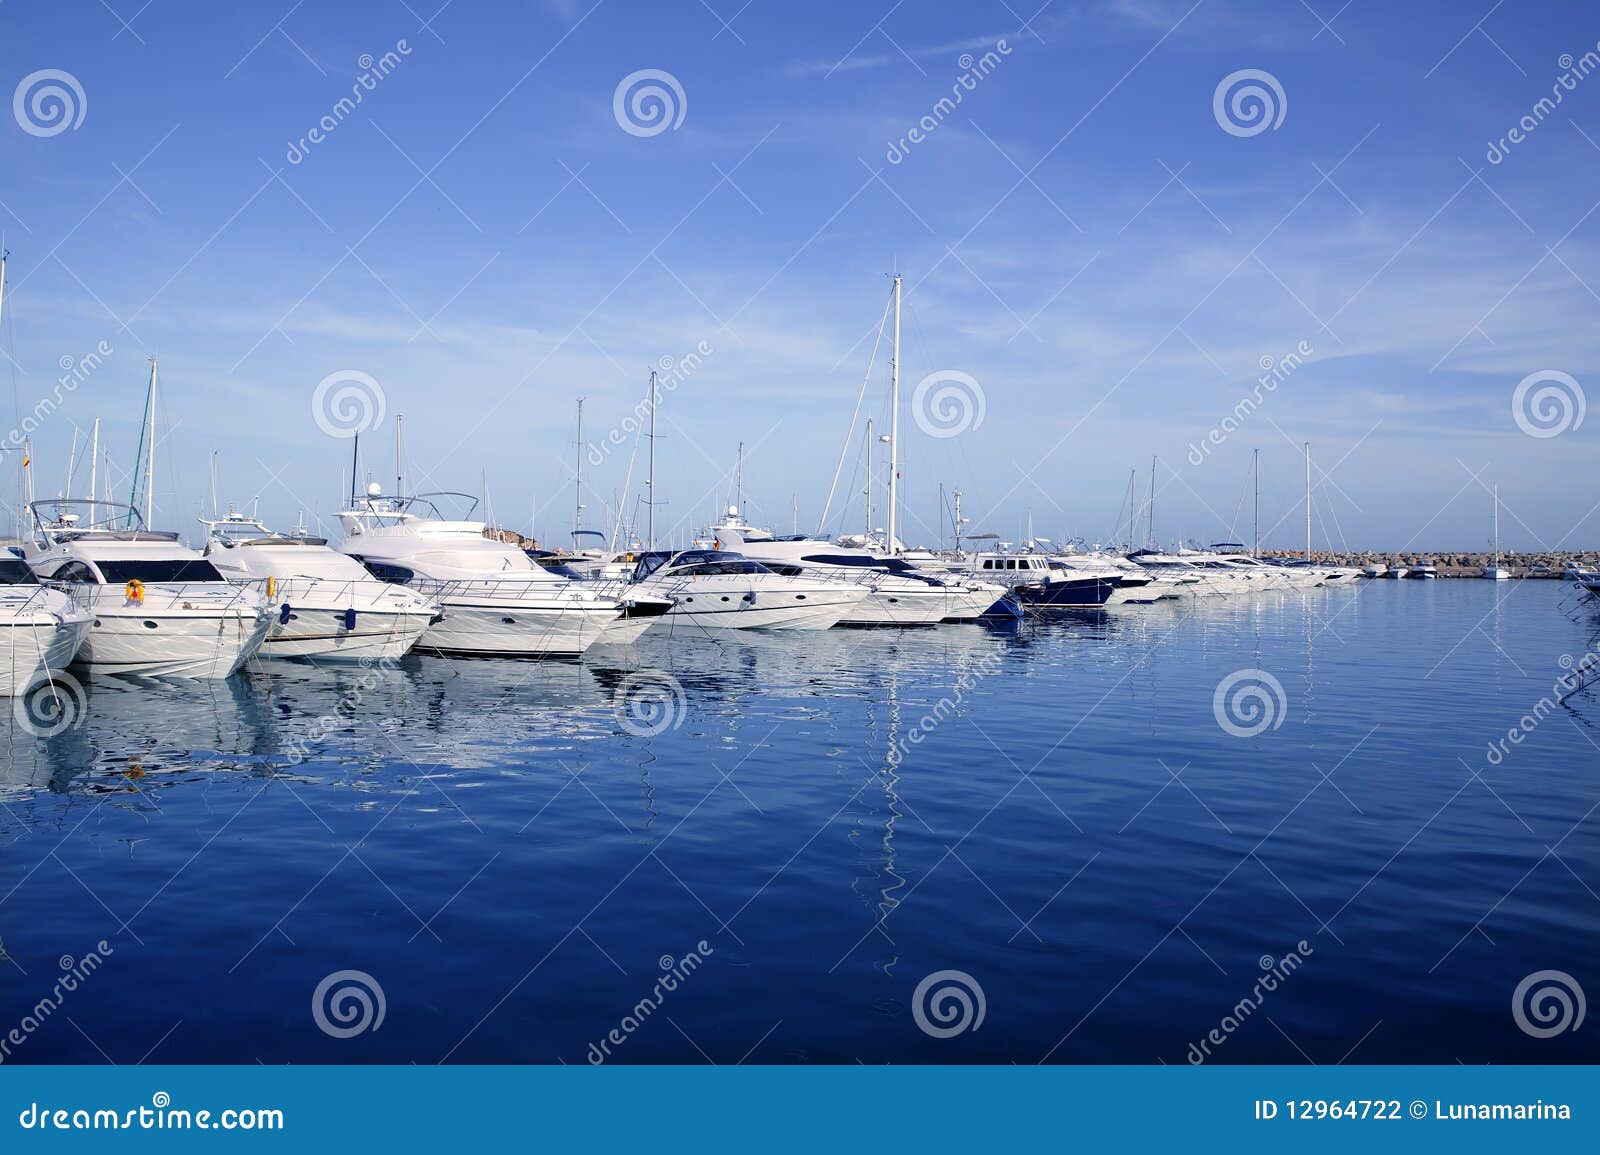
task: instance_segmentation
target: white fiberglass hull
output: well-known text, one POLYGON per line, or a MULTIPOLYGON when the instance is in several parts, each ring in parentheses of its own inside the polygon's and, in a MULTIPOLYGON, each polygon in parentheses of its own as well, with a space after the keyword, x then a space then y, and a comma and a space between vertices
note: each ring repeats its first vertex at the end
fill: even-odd
POLYGON ((875 625, 905 627, 937 624, 946 616, 949 599, 947 591, 938 587, 929 586, 922 590, 874 590, 839 620, 841 625, 875 625))
POLYGON ((345 581, 310 578, 292 578, 275 581, 271 606, 272 626, 259 654, 264 658, 297 658, 334 661, 385 661, 399 659, 417 643, 439 610, 437 606, 399 586, 377 581, 345 581), (347 625, 349 611, 354 611, 353 625, 347 625))
POLYGON ((535 601, 502 599, 477 601, 470 597, 454 598, 442 598, 443 618, 426 629, 417 645, 417 649, 450 656, 559 657, 577 656, 602 639, 608 625, 619 618, 619 607, 611 601, 564 602, 554 599, 535 601))
POLYGON ((306 606, 295 604, 286 623, 273 616, 271 630, 260 650, 262 658, 298 658, 335 661, 382 661, 398 659, 416 645, 427 629, 433 614, 413 612, 358 611, 355 629, 344 628, 344 608, 333 606, 306 606))
POLYGON ((86 615, 58 618, 54 613, 24 614, 7 620, 0 618, 0 698, 24 694, 66 668, 75 656, 90 625, 90 618, 86 615))
POLYGON ((673 609, 666 615, 664 628, 807 630, 825 630, 837 624, 863 601, 868 590, 842 587, 839 591, 814 591, 803 594, 758 592, 749 595, 687 593, 678 595, 673 609))
POLYGON ((94 619, 73 664, 97 672, 158 677, 214 679, 229 677, 260 649, 273 621, 265 611, 250 606, 191 610, 131 606, 94 606, 94 619))

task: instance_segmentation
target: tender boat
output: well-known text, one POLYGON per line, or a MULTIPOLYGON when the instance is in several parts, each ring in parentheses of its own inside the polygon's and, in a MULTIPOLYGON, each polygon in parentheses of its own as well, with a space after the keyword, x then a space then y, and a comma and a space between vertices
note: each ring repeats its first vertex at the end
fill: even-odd
POLYGON ((65 583, 94 617, 74 662, 93 671, 162 677, 221 678, 231 675, 260 650, 272 621, 258 584, 238 585, 228 582, 211 562, 179 544, 177 533, 148 530, 136 507, 96 499, 57 499, 31 503, 36 539, 26 555, 29 566, 40 578, 65 583))
POLYGON ((61 589, 41 585, 25 561, 9 552, 0 553, 0 696, 20 696, 56 676, 74 659, 92 620, 92 615, 61 589))
POLYGON ((802 572, 790 575, 734 552, 698 549, 678 552, 648 551, 640 554, 628 591, 629 595, 641 594, 670 601, 672 609, 663 617, 668 626, 687 625, 704 628, 815 630, 831 628, 863 603, 870 591, 866 585, 802 572))
POLYGON ((416 648, 445 655, 523 657, 576 656, 606 637, 608 627, 623 620, 623 603, 593 584, 539 567, 520 547, 484 536, 485 523, 469 519, 478 501, 469 495, 439 492, 409 496, 384 496, 376 484, 337 515, 346 535, 339 548, 383 581, 401 584, 442 607, 443 617, 427 626, 416 648), (446 519, 439 511, 436 499, 469 502, 462 519, 446 519))
POLYGON ((275 618, 260 652, 262 656, 344 661, 377 661, 397 659, 411 649, 442 611, 437 603, 401 586, 378 580, 356 560, 328 547, 326 538, 311 536, 300 530, 287 534, 274 533, 262 522, 230 511, 223 519, 199 519, 207 531, 206 558, 230 581, 264 585, 275 618))

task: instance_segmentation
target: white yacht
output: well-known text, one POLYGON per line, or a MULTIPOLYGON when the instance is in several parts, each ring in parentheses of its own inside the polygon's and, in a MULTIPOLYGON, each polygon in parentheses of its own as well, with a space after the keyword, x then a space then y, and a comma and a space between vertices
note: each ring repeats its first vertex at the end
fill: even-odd
POLYGON ((1491 564, 1484 568, 1482 576, 1486 579, 1498 581, 1511 579, 1511 571, 1500 564, 1500 556, 1498 530, 1498 483, 1493 488, 1494 515, 1493 520, 1493 551, 1491 564))
POLYGON ((36 537, 26 553, 29 566, 40 578, 69 584, 93 617, 75 662, 94 671, 164 677, 223 678, 232 674, 260 649, 272 622, 259 586, 230 584, 209 560, 179 544, 176 533, 148 530, 138 510, 127 504, 91 499, 57 499, 30 503, 36 537))
POLYGON ((837 544, 827 537, 800 535, 781 537, 742 524, 736 508, 732 507, 713 531, 715 548, 734 551, 791 576, 808 575, 865 585, 869 591, 865 599, 842 618, 840 624, 906 626, 935 624, 948 620, 970 620, 984 615, 1008 596, 1007 588, 992 583, 964 580, 956 575, 923 573, 905 557, 882 557, 866 549, 837 544))
POLYGON ((1372 563, 1361 566, 1361 575, 1366 578, 1373 579, 1381 578, 1385 576, 1388 568, 1386 564, 1378 563, 1372 563))
POLYGON ((863 584, 803 573, 791 576, 736 553, 719 550, 690 550, 681 552, 649 551, 641 554, 627 592, 669 600, 672 609, 663 617, 669 628, 680 624, 705 628, 819 630, 832 627, 861 605, 871 591, 863 584))
POLYGON ((311 536, 299 529, 289 534, 275 533, 260 521, 231 511, 223 518, 199 519, 207 531, 206 558, 230 581, 263 584, 275 619, 260 652, 261 656, 346 661, 397 659, 412 648, 441 611, 434 602, 407 588, 375 579, 358 561, 329 547, 325 538, 311 536))
POLYGON ((411 496, 384 496, 376 484, 337 515, 346 535, 339 548, 381 580, 404 585, 441 606, 444 614, 423 633, 417 649, 458 656, 575 656, 603 639, 610 625, 624 621, 623 602, 589 583, 541 568, 519 546, 485 537, 483 521, 469 520, 477 499, 465 494, 434 493, 411 496), (463 519, 445 519, 434 499, 469 502, 463 519))
POLYGON ((21 695, 52 678, 73 660, 89 628, 93 616, 61 590, 41 585, 26 562, 8 551, 0 554, 0 697, 21 695))

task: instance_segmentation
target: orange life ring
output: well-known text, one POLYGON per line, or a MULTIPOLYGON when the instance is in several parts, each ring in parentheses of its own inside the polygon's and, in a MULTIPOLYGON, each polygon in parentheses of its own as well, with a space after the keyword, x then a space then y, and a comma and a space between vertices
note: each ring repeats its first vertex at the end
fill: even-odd
POLYGON ((144 585, 138 578, 128 580, 125 589, 126 600, 130 603, 142 604, 144 600, 144 585))

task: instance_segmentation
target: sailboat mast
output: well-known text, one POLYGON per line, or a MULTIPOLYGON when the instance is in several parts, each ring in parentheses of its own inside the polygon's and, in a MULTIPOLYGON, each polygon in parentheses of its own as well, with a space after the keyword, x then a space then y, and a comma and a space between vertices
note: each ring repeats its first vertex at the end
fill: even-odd
POLYGON ((1147 509, 1147 522, 1146 543, 1149 548, 1155 548, 1154 521, 1156 471, 1157 458, 1153 455, 1150 480, 1150 494, 1147 509))
POLYGON ((891 556, 898 551, 898 521, 897 514, 898 480, 899 376, 901 353, 901 317, 902 277, 896 272, 893 281, 894 302, 893 347, 891 366, 891 425, 889 437, 890 454, 888 487, 887 548, 891 556))
POLYGON ((959 557, 961 550, 961 528, 963 520, 961 516, 961 506, 962 492, 957 489, 953 491, 955 550, 959 557))
POLYGON ((864 493, 865 497, 865 533, 869 539, 873 533, 873 510, 872 499, 875 481, 873 470, 873 421, 869 418, 866 425, 867 456, 866 465, 867 480, 864 493))
POLYGON ((1306 509, 1306 536, 1305 559, 1308 564, 1311 560, 1312 554, 1312 496, 1311 473, 1311 453, 1309 441, 1305 443, 1306 509))
POLYGON ((403 431, 403 414, 397 414, 395 427, 396 463, 396 481, 395 494, 397 498, 403 496, 403 445, 402 441, 403 431))
POLYGON ((1254 454, 1254 524, 1252 557, 1259 558, 1260 550, 1259 488, 1259 449, 1255 449, 1254 454))
POLYGON ((211 455, 210 466, 210 502, 212 518, 216 520, 218 513, 217 482, 217 464, 218 452, 214 449, 211 455))
POLYGON ((584 507, 582 499, 582 467, 584 454, 583 449, 583 413, 584 397, 577 398, 577 452, 575 474, 575 486, 576 490, 573 528, 575 532, 581 529, 581 520, 584 507))
POLYGON ((657 402, 656 371, 652 369, 650 377, 650 408, 648 470, 648 477, 646 482, 648 494, 646 548, 653 551, 655 545, 654 530, 654 491, 655 425, 657 402))
POLYGON ((151 370, 148 393, 147 430, 148 451, 146 455, 145 484, 145 527, 149 528, 153 520, 153 473, 157 372, 157 360, 153 355, 150 359, 151 370))
POLYGON ((739 441, 737 449, 736 486, 735 504, 742 518, 744 509, 743 486, 744 456, 743 451, 743 442, 739 441))
POLYGON ((357 498, 357 493, 359 470, 359 429, 353 435, 352 457, 350 477, 350 505, 352 509, 356 506, 357 498))
POLYGON ((98 498, 97 489, 98 444, 100 421, 97 417, 93 422, 91 438, 91 455, 89 496, 91 500, 98 498))
POLYGON ((1498 484, 1493 485, 1493 565, 1498 568, 1499 560, 1498 521, 1498 484))

